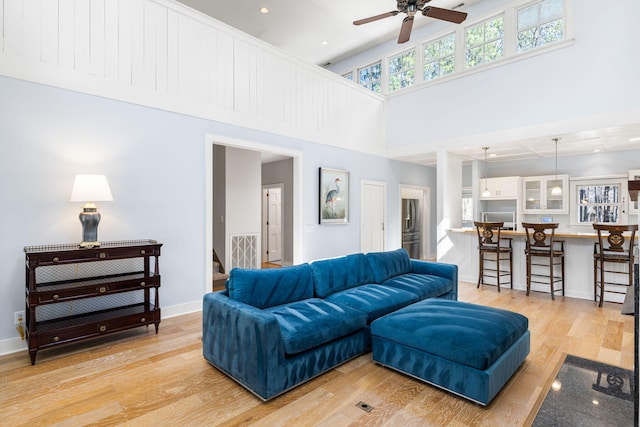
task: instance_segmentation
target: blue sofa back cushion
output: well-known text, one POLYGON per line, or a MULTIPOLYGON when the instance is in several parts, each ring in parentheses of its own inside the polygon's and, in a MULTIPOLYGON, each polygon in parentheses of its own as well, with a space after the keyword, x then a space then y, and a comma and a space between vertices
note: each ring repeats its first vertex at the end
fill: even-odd
POLYGON ((453 290, 453 282, 449 279, 442 277, 428 274, 414 273, 406 273, 387 280, 382 283, 382 285, 405 290, 413 293, 419 296, 421 300, 429 298, 442 296, 453 290))
POLYGON ((302 300, 313 297, 313 284, 308 263, 290 267, 256 270, 235 268, 231 270, 227 286, 230 298, 253 306, 262 309, 302 300))
POLYGON ((412 268, 410 258, 408 252, 403 248, 392 251, 378 252, 372 252, 365 255, 372 271, 375 284, 376 283, 381 283, 388 279, 401 274, 412 272, 412 268))
POLYGON ((352 308, 338 305, 322 299, 312 298, 306 300, 269 308, 265 310, 276 317, 282 335, 285 354, 291 355, 297 354, 346 336, 363 328, 367 322, 366 314, 352 308))
POLYGON ((364 254, 359 253, 331 259, 316 261, 310 264, 314 283, 315 295, 320 298, 324 298, 336 292, 373 282, 373 276, 368 262, 364 254))

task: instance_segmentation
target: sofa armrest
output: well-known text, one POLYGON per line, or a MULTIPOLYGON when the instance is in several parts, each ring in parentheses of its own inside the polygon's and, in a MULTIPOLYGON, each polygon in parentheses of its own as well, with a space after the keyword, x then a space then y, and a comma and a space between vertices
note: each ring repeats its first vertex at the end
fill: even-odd
POLYGON ((411 259, 412 272, 420 274, 428 274, 441 277, 446 278, 452 281, 453 287, 452 292, 455 293, 457 300, 458 288, 458 266, 454 264, 427 261, 411 259))
POLYGON ((207 293, 203 298, 203 356, 211 363, 260 396, 268 395, 269 376, 278 373, 277 365, 284 359, 284 349, 281 333, 275 316, 255 307, 229 298, 226 291, 207 293))

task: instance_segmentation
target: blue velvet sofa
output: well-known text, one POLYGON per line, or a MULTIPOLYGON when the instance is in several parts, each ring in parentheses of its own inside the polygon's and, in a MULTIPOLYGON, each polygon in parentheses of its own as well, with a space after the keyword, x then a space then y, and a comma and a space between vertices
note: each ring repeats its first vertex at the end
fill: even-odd
POLYGON ((457 301, 458 277, 457 266, 449 264, 412 260, 404 249, 393 251, 351 255, 278 269, 251 270, 232 269, 225 290, 206 294, 203 300, 203 354, 206 360, 262 399, 268 400, 318 375, 371 349, 371 334, 369 326, 375 319, 419 301, 434 297, 457 301))

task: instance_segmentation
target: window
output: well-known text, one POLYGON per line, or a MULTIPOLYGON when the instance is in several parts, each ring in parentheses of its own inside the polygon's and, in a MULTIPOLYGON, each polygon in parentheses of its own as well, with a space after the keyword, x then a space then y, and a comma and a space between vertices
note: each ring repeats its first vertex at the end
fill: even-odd
POLYGON ((410 86, 414 83, 416 60, 416 49, 400 54, 389 59, 389 91, 391 92, 410 86))
POLYGON ((522 52, 551 43, 562 40, 564 37, 563 0, 540 0, 530 5, 520 8, 517 12, 517 48, 518 52, 522 52))
POLYGON ((381 61, 371 65, 363 68, 358 69, 359 84, 377 93, 381 93, 381 79, 382 75, 381 68, 381 61))
POLYGON ((494 61, 503 57, 504 53, 503 45, 504 29, 504 18, 503 15, 493 18, 466 29, 465 34, 465 60, 467 68, 472 68, 482 64, 494 61))
POLYGON ((354 80, 354 74, 353 72, 349 72, 341 76, 345 78, 346 79, 352 81, 354 80))
POLYGON ((463 187, 462 192, 462 227, 473 227, 473 204, 472 191, 471 187, 463 187))
POLYGON ((572 182, 572 197, 574 209, 573 219, 573 223, 580 225, 589 225, 593 223, 618 224, 626 223, 627 216, 624 204, 626 200, 625 196, 627 189, 626 181, 620 178, 613 178, 611 179, 581 180, 572 182))
POLYGON ((455 59, 455 33, 423 45, 423 62, 424 64, 423 77, 425 81, 431 80, 450 74, 454 71, 455 59))

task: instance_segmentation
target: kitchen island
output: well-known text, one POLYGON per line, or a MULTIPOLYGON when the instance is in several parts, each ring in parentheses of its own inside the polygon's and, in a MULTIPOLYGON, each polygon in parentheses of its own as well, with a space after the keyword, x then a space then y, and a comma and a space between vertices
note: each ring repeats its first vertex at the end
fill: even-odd
MULTIPOLYGON (((565 230, 555 232, 555 238, 564 240, 565 258, 565 296, 583 299, 593 300, 594 296, 593 273, 593 258, 594 244, 597 240, 597 234, 593 232, 574 232, 565 230)), ((446 237, 438 243, 438 261, 459 265, 459 279, 477 284, 478 276, 478 242, 475 228, 448 229, 446 237)), ((525 231, 502 230, 501 237, 512 237, 513 255, 513 289, 526 290, 526 280, 525 231)), ((550 287, 542 284, 532 283, 530 290, 550 293, 550 287)), ((622 303, 624 299, 623 295, 606 293, 605 300, 622 303)), ((495 291, 495 287, 484 286, 495 291)))

